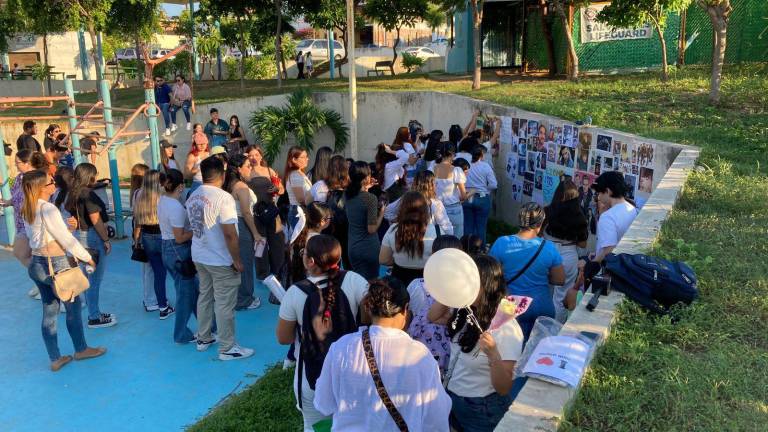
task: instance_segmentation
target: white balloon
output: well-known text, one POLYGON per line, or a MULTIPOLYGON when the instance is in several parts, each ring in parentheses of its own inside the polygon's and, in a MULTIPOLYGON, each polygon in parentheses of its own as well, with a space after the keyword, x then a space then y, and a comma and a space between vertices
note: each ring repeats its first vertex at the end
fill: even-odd
POLYGON ((478 269, 473 259, 467 254, 459 249, 450 248, 441 250, 431 255, 424 268, 424 277, 426 289, 438 303, 454 308, 461 308, 469 306, 476 300, 480 289, 480 279, 478 269))

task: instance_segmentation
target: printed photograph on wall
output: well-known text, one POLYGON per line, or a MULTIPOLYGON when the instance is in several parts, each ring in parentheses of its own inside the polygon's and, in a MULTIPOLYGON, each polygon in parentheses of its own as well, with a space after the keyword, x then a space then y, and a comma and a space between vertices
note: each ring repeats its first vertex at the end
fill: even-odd
POLYGON ((629 198, 634 200, 635 195, 635 191, 637 187, 637 176, 636 176, 629 174, 625 174, 624 177, 625 181, 627 184, 629 188, 628 194, 627 195, 629 198))
POLYGON ((614 140, 613 145, 613 153, 614 157, 619 158, 621 154, 621 146, 626 144, 621 141, 617 140, 614 140))
POLYGON ((562 145, 563 143, 563 129, 562 125, 551 125, 550 128, 550 141, 551 141, 558 145, 562 145))
POLYGON ((574 168, 574 149, 567 146, 563 145, 559 147, 557 164, 563 166, 567 168, 574 168))
POLYGON ((524 139, 528 138, 527 137, 527 133, 528 121, 525 119, 520 119, 519 122, 519 138, 524 139))
POLYGON ((540 190, 542 190, 543 186, 543 184, 544 170, 536 170, 535 175, 534 185, 535 189, 540 190))
POLYGON ((554 142, 551 142, 547 143, 547 161, 551 163, 555 163, 557 158, 557 146, 554 142))
POLYGON ((527 152, 527 139, 520 138, 518 142, 518 147, 517 151, 519 156, 521 157, 525 157, 527 152))
POLYGON ((527 154, 527 160, 528 162, 527 167, 527 171, 529 172, 534 172, 537 166, 538 153, 537 152, 529 151, 527 154))
POLYGON ((586 172, 581 171, 577 171, 574 175, 574 183, 578 186, 579 198, 579 206, 586 217, 589 215, 590 209, 593 203, 594 193, 590 186, 594 183, 596 176, 586 172))
POLYGON ((573 126, 566 123, 563 127, 563 145, 565 145, 571 147, 575 147, 576 140, 573 139, 573 126))
POLYGON ((596 149, 602 151, 611 153, 612 149, 612 137, 607 135, 597 134, 597 140, 596 149))
POLYGON ((632 164, 630 151, 634 149, 631 143, 623 142, 621 144, 621 148, 620 159, 622 163, 631 164, 631 162, 632 164))
POLYGON ((542 153, 537 153, 536 162, 536 169, 546 169, 547 165, 547 157, 546 152, 542 153))
MULTIPOLYGON (((540 123, 538 127, 538 131, 536 135, 536 140, 535 142, 537 151, 542 152, 546 152, 546 147, 547 129, 545 124, 540 123)), ((529 130, 530 128, 530 122, 529 124, 529 130)))
POLYGON ((534 185, 532 181, 525 181, 523 184, 523 195, 530 197, 534 194, 533 193, 534 185))
POLYGON ((553 198, 554 193, 560 182, 560 176, 556 174, 550 174, 548 171, 543 178, 543 184, 542 189, 544 205, 550 205, 553 198))
POLYGON ((526 172, 524 175, 525 182, 526 181, 534 182, 534 173, 532 172, 526 172))
POLYGON ((601 172, 602 162, 602 156, 599 156, 599 155, 592 158, 593 163, 591 161, 592 169, 593 167, 592 172, 597 176, 599 176, 601 172))
POLYGON ((636 175, 638 175, 638 166, 636 165, 631 165, 631 174, 636 175))
POLYGON ((512 118, 512 123, 511 123, 513 135, 519 137, 519 131, 520 119, 518 118, 512 118))
POLYGON ((509 179, 514 181, 516 177, 517 173, 517 158, 515 154, 509 153, 507 159, 506 172, 509 179))
POLYGON ((526 171, 526 162, 527 162, 525 158, 518 158, 517 168, 517 172, 519 176, 524 176, 526 171))
POLYGON ((538 136, 538 130, 539 122, 535 120, 529 120, 527 124, 527 137, 532 138, 534 138, 538 136))
POLYGON ((641 167, 639 171, 639 177, 638 184, 637 188, 638 192, 648 193, 652 193, 654 170, 650 168, 641 167))
POLYGON ((577 169, 584 170, 591 170, 589 166, 590 164, 590 152, 592 144, 592 135, 591 133, 583 131, 579 133, 579 143, 577 151, 577 169))
POLYGON ((637 146, 637 152, 638 164, 642 167, 653 167, 655 146, 654 144, 643 143, 637 146))
POLYGON ((612 171, 613 169, 613 158, 611 157, 603 157, 602 167, 601 172, 612 171))
POLYGON ((521 201, 522 187, 522 183, 520 182, 516 182, 512 184, 511 191, 511 198, 515 201, 521 201))

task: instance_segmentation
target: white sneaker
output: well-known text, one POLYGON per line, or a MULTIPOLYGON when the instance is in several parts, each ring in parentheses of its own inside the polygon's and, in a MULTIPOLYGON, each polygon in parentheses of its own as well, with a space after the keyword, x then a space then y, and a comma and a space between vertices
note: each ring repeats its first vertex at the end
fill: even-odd
POLYGON ((164 135, 166 136, 170 136, 171 134, 171 132, 169 128, 166 128, 164 135))
POLYGON ((41 296, 39 292, 32 297, 35 300, 41 300, 41 296))
POLYGON ((186 130, 189 131, 192 129, 192 124, 189 122, 187 122, 186 125, 186 130))
POLYGON ((178 128, 176 124, 172 124, 171 128, 171 132, 175 132, 178 128))
POLYGON ((260 299, 259 297, 255 297, 255 298, 251 304, 247 306, 246 310, 251 310, 258 309, 261 305, 260 299))
POLYGON ((287 370, 294 367, 296 365, 296 361, 285 358, 283 364, 283 370, 287 370))
POLYGON ((223 361, 233 360, 240 359, 248 358, 254 354, 254 350, 240 346, 236 344, 227 351, 219 354, 219 359, 223 361))
POLYGON ((210 346, 214 344, 217 340, 215 335, 212 335, 212 339, 208 341, 202 341, 199 337, 199 335, 196 335, 196 347, 197 351, 202 352, 207 350, 210 346))
POLYGON ((28 292, 28 296, 31 297, 35 298, 36 296, 39 300, 39 289, 35 284, 28 292))

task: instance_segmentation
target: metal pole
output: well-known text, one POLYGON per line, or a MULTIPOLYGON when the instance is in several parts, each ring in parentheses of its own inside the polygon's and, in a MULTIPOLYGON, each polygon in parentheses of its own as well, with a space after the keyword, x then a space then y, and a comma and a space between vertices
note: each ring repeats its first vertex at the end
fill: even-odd
POLYGON ((191 25, 191 40, 192 48, 193 64, 194 78, 196 81, 200 81, 200 74, 199 61, 197 52, 195 32, 194 9, 194 0, 189 0, 190 15, 191 25))
MULTIPOLYGON (((222 60, 221 45, 219 45, 217 49, 217 64, 218 80, 221 81, 222 79, 222 60)), ((219 20, 215 20, 215 26, 217 30, 218 31, 220 35, 220 24, 219 20)), ((241 56, 245 56, 246 54, 241 52, 241 56)))
MULTIPOLYGON (((6 158, 5 156, 0 156, 0 176, 3 180, 2 188, 0 190, 3 200, 9 201, 11 200, 10 185, 9 171, 6 158)), ((4 211, 4 217, 6 229, 8 236, 9 244, 13 244, 15 237, 15 223, 14 210, 7 206, 4 211)), ((0 138, 0 144, 4 144, 1 136, 0 138)))
MULTIPOLYGON (((113 206, 115 214, 115 225, 117 238, 124 238, 124 223, 119 181, 118 165, 117 161, 116 152, 117 146, 113 145, 108 150, 109 166, 113 199, 113 206)), ((109 90, 109 83, 105 78, 100 83, 103 106, 103 119, 105 122, 105 132, 107 141, 111 141, 115 134, 112 122, 111 96, 109 90)))
POLYGON ((3 67, 4 73, 6 79, 11 79, 11 68, 10 61, 8 53, 2 53, 0 56, 0 63, 3 67))
POLYGON ((90 72, 87 52, 84 34, 84 32, 82 28, 78 30, 78 36, 79 52, 80 62, 83 80, 90 80, 90 72))
POLYGON ((333 31, 332 29, 328 29, 329 63, 330 80, 335 78, 334 74, 335 62, 334 46, 333 42, 334 38, 333 31))
POLYGON ((65 91, 69 99, 67 106, 67 114, 69 118, 68 120, 70 129, 70 136, 72 143, 74 159, 76 165, 83 162, 83 158, 80 150, 79 135, 73 132, 78 123, 77 118, 76 108, 74 104, 75 98, 72 79, 66 78, 64 82, 65 91))
POLYGON ((147 124, 148 123, 150 139, 151 161, 151 168, 156 169, 160 163, 159 138, 158 123, 157 119, 158 113, 155 103, 154 92, 154 88, 145 89, 145 102, 149 104, 147 112, 148 116, 147 124))
POLYGON ((347 25, 348 31, 347 44, 348 62, 349 68, 348 72, 350 105, 350 149, 351 157, 356 160, 358 159, 357 119, 357 105, 356 82, 355 57, 355 41, 354 14, 354 0, 346 0, 347 12, 347 25))

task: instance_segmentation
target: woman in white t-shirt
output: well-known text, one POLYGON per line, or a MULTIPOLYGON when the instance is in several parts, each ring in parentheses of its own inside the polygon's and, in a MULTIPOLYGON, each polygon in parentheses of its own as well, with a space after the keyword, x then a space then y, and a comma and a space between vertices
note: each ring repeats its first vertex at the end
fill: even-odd
POLYGON ((180 202, 180 197, 184 190, 184 180, 183 175, 179 170, 171 169, 166 172, 166 181, 163 186, 164 192, 159 201, 157 208, 158 218, 162 241, 162 254, 163 264, 173 280, 176 294, 176 310, 173 336, 174 342, 183 344, 195 341, 195 333, 189 329, 188 324, 191 315, 196 313, 196 309, 198 294, 198 281, 193 271, 194 265, 191 260, 191 241, 193 233, 190 228, 186 210, 180 202))
POLYGON ((311 170, 309 171, 308 176, 313 183, 310 192, 314 201, 326 202, 329 189, 325 181, 330 176, 331 164, 331 159, 333 155, 333 151, 330 147, 324 146, 317 150, 314 164, 311 170))
POLYGON ((383 238, 379 256, 379 263, 386 266, 392 266, 392 275, 408 285, 412 280, 423 277, 424 264, 431 255, 432 243, 437 236, 434 225, 429 223, 429 206, 427 200, 420 192, 409 191, 401 199, 395 224, 390 226, 383 238))
MULTIPOLYGON (((435 181, 435 176, 432 171, 427 170, 419 172, 415 177, 411 189, 413 191, 421 192, 428 201, 430 205, 430 215, 429 224, 434 225, 438 235, 453 235, 453 226, 446 213, 445 208, 441 200, 437 199, 435 181)), ((397 215, 401 200, 400 199, 387 205, 384 212, 384 216, 390 223, 394 223, 397 215)))
MULTIPOLYGON (((352 271, 340 272, 339 265, 341 254, 341 248, 337 240, 330 236, 320 234, 311 238, 304 249, 303 261, 308 275, 307 280, 316 286, 320 292, 322 310, 317 311, 316 320, 312 323, 316 339, 326 340, 334 326, 341 326, 346 323, 335 322, 332 318, 335 305, 340 304, 341 295, 345 297, 349 305, 354 320, 358 320, 357 313, 368 290, 368 282, 360 275, 352 271)), ((309 297, 297 285, 291 285, 281 300, 276 336, 279 343, 285 345, 296 343, 296 352, 301 353, 301 344, 306 342, 297 337, 302 331, 305 303, 309 297)), ((329 418, 317 410, 313 405, 314 395, 314 384, 302 364, 298 364, 294 378, 294 391, 298 402, 297 407, 302 413, 305 432, 312 432, 315 424, 329 418), (299 378, 299 370, 303 371, 299 378)))
POLYGON ((403 330, 407 321, 409 294, 400 281, 390 276, 372 281, 363 306, 372 318, 372 326, 344 336, 331 346, 317 382, 314 403, 319 412, 333 416, 333 430, 363 430, 380 432, 401 431, 386 408, 382 409, 382 403, 373 380, 367 356, 374 358, 384 388, 410 431, 449 431, 450 399, 443 388, 437 363, 428 350, 420 343, 411 339, 403 330))
MULTIPOLYGON (((467 319, 466 309, 452 310, 436 302, 429 311, 430 321, 449 324, 448 334, 451 338, 451 357, 445 379, 448 392, 452 400, 451 423, 456 430, 493 431, 506 412, 512 401, 509 394, 513 384, 515 366, 522 354, 523 334, 515 319, 509 319, 496 329, 481 331, 467 319)), ((482 328, 488 329, 506 292, 506 285, 501 264, 495 259, 487 255, 477 255, 474 259, 479 271, 481 285, 478 297, 471 307, 473 313, 482 328)))
POLYGON ((465 189, 466 177, 463 170, 459 167, 453 166, 453 161, 456 150, 456 146, 449 142, 444 142, 441 147, 438 163, 432 168, 436 178, 435 180, 436 192, 437 197, 444 205, 447 215, 453 226, 453 234, 460 239, 463 234, 463 226, 464 220, 463 211, 461 203, 466 199, 466 191, 465 189))
POLYGON ((290 208, 288 218, 288 226, 287 239, 290 235, 298 220, 298 213, 297 206, 309 204, 313 199, 310 192, 312 186, 311 182, 305 173, 308 163, 309 158, 307 152, 299 147, 294 146, 289 149, 286 161, 284 176, 286 182, 285 187, 289 198, 290 208))

